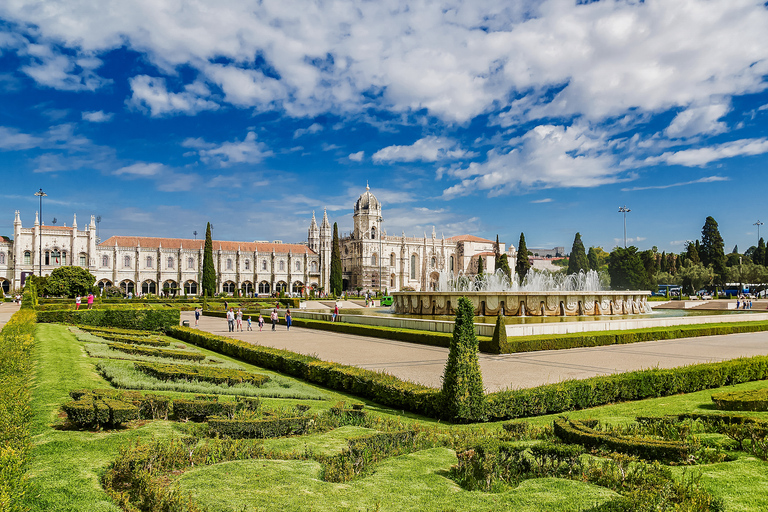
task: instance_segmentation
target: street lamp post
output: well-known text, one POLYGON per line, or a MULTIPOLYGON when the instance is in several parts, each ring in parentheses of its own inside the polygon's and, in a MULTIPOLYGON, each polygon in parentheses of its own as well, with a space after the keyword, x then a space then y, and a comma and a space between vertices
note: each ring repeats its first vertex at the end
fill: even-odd
POLYGON ((97 215, 95 219, 97 226, 97 234, 96 239, 97 237, 97 243, 101 242, 100 241, 100 237, 99 232, 100 223, 102 219, 101 215, 97 215))
POLYGON ((758 221, 752 224, 757 226, 758 242, 759 245, 760 235, 760 226, 764 224, 764 223, 759 220, 756 220, 758 221))
POLYGON ((42 219, 42 198, 48 196, 41 188, 34 195, 39 197, 39 215, 40 219, 39 230, 39 277, 42 277, 42 228, 43 224, 42 219))
POLYGON ((627 241, 626 222, 626 213, 630 212, 631 210, 625 206, 621 206, 618 211, 623 214, 624 220, 624 248, 626 249, 627 245, 627 241))

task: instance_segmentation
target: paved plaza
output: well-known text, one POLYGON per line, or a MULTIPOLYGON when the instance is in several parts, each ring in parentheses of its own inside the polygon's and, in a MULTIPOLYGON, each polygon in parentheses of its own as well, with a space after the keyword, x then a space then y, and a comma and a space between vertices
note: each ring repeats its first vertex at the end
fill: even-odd
POLYGON ((7 323, 10 318, 15 312, 19 310, 20 306, 19 304, 11 302, 2 302, 0 305, 0 330, 7 323))
MULTIPOLYGON (((485 389, 490 392, 510 388, 524 388, 562 381, 656 367, 669 368, 705 362, 717 362, 740 357, 768 354, 768 332, 690 338, 598 347, 499 355, 479 354, 485 389)), ((400 378, 439 388, 449 349, 361 336, 294 327, 288 332, 284 324, 280 324, 275 332, 271 332, 271 325, 265 325, 264 331, 244 332, 229 333, 225 319, 205 316, 200 318, 200 329, 219 335, 234 337, 248 342, 317 356, 321 359, 368 369, 385 371, 400 378)), ((188 320, 194 326, 194 312, 182 312, 182 320, 188 320)))

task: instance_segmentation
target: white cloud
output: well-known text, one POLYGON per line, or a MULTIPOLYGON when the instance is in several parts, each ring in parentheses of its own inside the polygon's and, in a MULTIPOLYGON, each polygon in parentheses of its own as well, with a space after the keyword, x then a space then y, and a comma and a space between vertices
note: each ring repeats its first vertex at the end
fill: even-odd
POLYGON ((220 106, 216 103, 203 98, 209 95, 207 89, 197 82, 186 86, 184 91, 177 93, 169 92, 166 87, 166 82, 164 78, 152 77, 145 75, 139 75, 130 79, 132 94, 128 104, 144 110, 148 110, 151 116, 155 117, 164 115, 183 114, 193 115, 203 110, 216 110, 220 106))
POLYGON ((715 176, 711 176, 685 182, 681 182, 664 185, 645 186, 626 188, 622 188, 623 192, 634 191, 651 190, 672 188, 674 187, 685 186, 693 184, 708 183, 728 181, 731 180, 727 177, 715 176))
POLYGON ((511 141, 513 149, 502 151, 493 148, 487 154, 486 160, 443 172, 462 181, 442 192, 445 198, 468 194, 478 190, 489 190, 491 195, 497 195, 517 190, 522 191, 533 188, 570 187, 589 187, 616 182, 624 178, 621 170, 617 167, 605 134, 584 124, 575 124, 569 127, 546 125, 537 126, 518 139, 511 141))
POLYGON ((456 141, 443 137, 430 136, 417 140, 413 145, 395 145, 386 147, 374 153, 372 157, 373 161, 377 163, 390 162, 412 162, 417 161, 434 162, 439 160, 454 159, 474 156, 474 153, 469 153, 459 147, 456 141))
POLYGON ((57 53, 49 45, 35 44, 29 44, 23 53, 30 58, 30 64, 21 67, 21 71, 35 80, 38 84, 56 89, 71 91, 93 91, 112 82, 102 78, 94 71, 102 65, 101 59, 86 55, 74 56, 57 53))
POLYGON ((267 148, 266 144, 256 141, 257 137, 254 131, 249 131, 243 141, 225 142, 219 145, 206 142, 202 139, 187 139, 181 144, 185 147, 196 149, 201 161, 208 164, 212 163, 221 167, 225 167, 236 164, 252 164, 261 162, 265 158, 273 154, 273 152, 267 148))
POLYGON ((156 163, 146 163, 142 162, 120 168, 114 171, 113 174, 118 175, 126 175, 136 177, 149 177, 154 176, 162 172, 165 168, 164 164, 156 163))
POLYGON ((309 133, 310 134, 318 133, 324 129, 322 125, 318 123, 312 123, 308 128, 304 129, 297 129, 294 133, 293 138, 295 139, 309 133))
POLYGON ((357 151, 359 152, 349 154, 348 156, 349 160, 357 162, 361 162, 364 158, 364 151, 357 151))
POLYGON ((23 133, 16 129, 0 126, 0 149, 13 151, 30 149, 36 147, 42 143, 43 139, 29 134, 23 133))
POLYGON ((534 200, 530 201, 530 203, 535 204, 548 203, 553 202, 553 199, 551 198, 542 198, 544 199, 534 200))
POLYGON ((113 118, 114 114, 112 113, 106 113, 101 110, 97 111, 90 111, 82 112, 82 119, 89 122, 97 123, 108 122, 113 118))
POLYGON ((741 156, 751 156, 768 153, 768 139, 763 138, 759 139, 742 139, 702 148, 682 150, 675 152, 666 152, 659 156, 646 159, 645 163, 649 165, 659 164, 680 165, 691 167, 698 166, 704 166, 714 161, 741 156))
POLYGON ((666 136, 673 138, 686 138, 703 134, 712 135, 721 133, 727 131, 727 125, 723 122, 719 121, 728 111, 731 106, 724 104, 714 104, 697 107, 691 107, 677 114, 665 131, 666 136))

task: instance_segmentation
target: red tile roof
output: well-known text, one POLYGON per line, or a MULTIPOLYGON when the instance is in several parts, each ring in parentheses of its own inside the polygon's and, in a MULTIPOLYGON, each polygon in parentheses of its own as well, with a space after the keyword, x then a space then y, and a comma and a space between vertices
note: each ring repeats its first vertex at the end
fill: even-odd
MULTIPOLYGON (((119 247, 129 247, 156 248, 161 247, 174 249, 178 248, 196 250, 202 249, 204 245, 204 240, 183 239, 175 238, 142 237, 122 236, 113 236, 102 242, 99 246, 104 248, 119 247)), ((303 244, 295 244, 260 242, 214 241, 212 250, 235 251, 239 249, 244 252, 278 253, 283 254, 316 254, 309 247, 303 244)))
POLYGON ((493 241, 486 239, 473 235, 466 234, 464 235, 460 235, 447 238, 446 240, 457 242, 460 241, 479 242, 490 243, 494 243, 493 241))

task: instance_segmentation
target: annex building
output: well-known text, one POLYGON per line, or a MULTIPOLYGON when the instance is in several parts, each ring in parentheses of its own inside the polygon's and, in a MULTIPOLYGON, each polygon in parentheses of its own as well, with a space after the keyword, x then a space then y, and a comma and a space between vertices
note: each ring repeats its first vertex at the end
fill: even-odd
MULTIPOLYGON (((205 240, 135 236, 114 236, 102 241, 96 238, 95 216, 81 230, 75 216, 71 226, 48 226, 40 223, 36 213, 33 227, 23 227, 19 211, 15 211, 13 240, 0 237, 0 286, 5 293, 21 288, 27 275, 36 274, 48 275, 58 266, 75 265, 87 268, 95 277, 98 288, 118 286, 127 294, 157 294, 167 289, 193 295, 199 294, 205 240)), ((345 291, 404 290, 428 290, 434 288, 442 271, 452 276, 476 273, 479 259, 483 258, 484 270, 494 272, 495 255, 505 252, 505 245, 472 235, 437 238, 434 227, 431 235, 422 237, 390 236, 383 227, 382 205, 368 187, 354 204, 352 232, 339 238, 345 291)), ((319 227, 313 212, 306 243, 213 241, 214 262, 217 278, 217 292, 232 293, 239 290, 246 294, 301 293, 311 288, 327 291, 330 278, 332 243, 332 228, 325 211, 319 227)), ((507 251, 510 266, 514 266, 516 251, 511 245, 507 251)))

